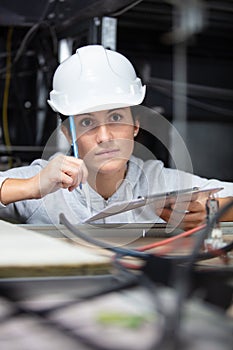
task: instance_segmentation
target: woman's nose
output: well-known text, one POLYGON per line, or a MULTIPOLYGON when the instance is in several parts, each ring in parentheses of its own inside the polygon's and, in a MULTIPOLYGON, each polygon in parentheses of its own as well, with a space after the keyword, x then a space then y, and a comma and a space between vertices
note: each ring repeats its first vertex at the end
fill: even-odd
POLYGON ((110 141, 112 139, 112 135, 109 125, 105 124, 101 125, 100 124, 97 128, 97 142, 100 143, 110 141))

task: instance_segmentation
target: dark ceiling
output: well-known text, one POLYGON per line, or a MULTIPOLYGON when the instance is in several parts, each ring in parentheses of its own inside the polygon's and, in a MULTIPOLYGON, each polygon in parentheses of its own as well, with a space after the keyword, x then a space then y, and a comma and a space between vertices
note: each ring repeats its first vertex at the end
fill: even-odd
POLYGON ((0 24, 4 25, 25 26, 29 27, 36 23, 44 21, 48 22, 59 30, 60 30, 73 25, 77 26, 78 21, 97 16, 101 16, 109 14, 129 5, 134 2, 131 0, 86 0, 39 0, 35 1, 27 0, 1 0, 0 3, 1 12, 0 19, 0 24))
POLYGON ((165 32, 172 29, 172 16, 175 8, 183 7, 186 3, 186 8, 191 7, 193 11, 201 5, 206 14, 206 27, 204 33, 211 37, 228 39, 232 39, 233 21, 233 0, 223 0, 219 1, 213 0, 189 0, 185 1, 175 0, 136 0, 138 1, 127 0, 40 0, 34 1, 28 0, 0 0, 0 25, 5 26, 14 25, 12 26, 30 27, 37 23, 46 22, 55 27, 57 32, 62 36, 65 29, 70 28, 75 32, 75 28, 84 20, 99 16, 107 15, 117 17, 121 27, 133 28, 139 31, 149 30, 153 32, 165 32))
POLYGON ((46 22, 54 27, 59 36, 63 36, 66 30, 70 29, 74 34, 78 29, 79 23, 83 21, 94 17, 111 16, 118 18, 120 27, 132 30, 136 30, 137 34, 141 31, 151 31, 152 34, 157 33, 163 33, 171 30, 172 26, 172 17, 174 13, 174 9, 181 7, 191 8, 195 16, 196 8, 201 6, 205 11, 205 28, 203 34, 209 37, 214 37, 217 42, 217 38, 224 38, 224 41, 228 40, 232 40, 233 20, 233 0, 223 0, 219 1, 213 0, 189 0, 185 1, 175 0, 136 0, 138 1, 127 0, 41 0, 33 1, 29 0, 0 0, 0 26, 7 26, 11 25, 22 27, 30 27, 37 23, 46 22))

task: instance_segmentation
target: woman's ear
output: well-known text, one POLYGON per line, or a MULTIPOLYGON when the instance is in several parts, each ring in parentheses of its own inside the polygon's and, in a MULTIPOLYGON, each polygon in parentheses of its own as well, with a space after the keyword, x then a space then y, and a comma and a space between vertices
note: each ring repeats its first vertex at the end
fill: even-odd
POLYGON ((136 137, 138 133, 140 128, 140 124, 139 120, 136 120, 134 126, 134 137, 136 137))
POLYGON ((65 127, 62 123, 61 128, 61 129, 67 140, 71 145, 72 141, 70 133, 66 126, 65 127))

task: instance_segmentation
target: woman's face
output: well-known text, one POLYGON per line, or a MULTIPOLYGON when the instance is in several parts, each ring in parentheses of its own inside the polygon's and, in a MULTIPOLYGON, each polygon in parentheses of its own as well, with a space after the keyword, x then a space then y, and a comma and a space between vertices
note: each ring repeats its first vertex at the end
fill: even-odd
POLYGON ((139 129, 139 123, 137 120, 134 124, 130 107, 122 108, 89 113, 75 116, 75 120, 79 157, 83 159, 90 173, 92 171, 96 173, 109 173, 118 171, 124 168, 133 151, 134 143, 134 138, 139 129))

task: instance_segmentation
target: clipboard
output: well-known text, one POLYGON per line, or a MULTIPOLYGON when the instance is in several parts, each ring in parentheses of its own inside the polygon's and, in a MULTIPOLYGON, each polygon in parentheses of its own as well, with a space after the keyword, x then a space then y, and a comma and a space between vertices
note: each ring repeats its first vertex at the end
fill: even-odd
POLYGON ((218 192, 224 188, 220 187, 205 189, 201 189, 198 187, 191 188, 162 193, 139 197, 130 201, 120 201, 112 204, 90 217, 83 221, 83 223, 90 223, 94 221, 118 214, 144 206, 148 205, 153 203, 155 209, 159 209, 162 208, 167 207, 172 203, 179 202, 183 202, 196 200, 199 195, 203 196, 208 197, 218 192))

